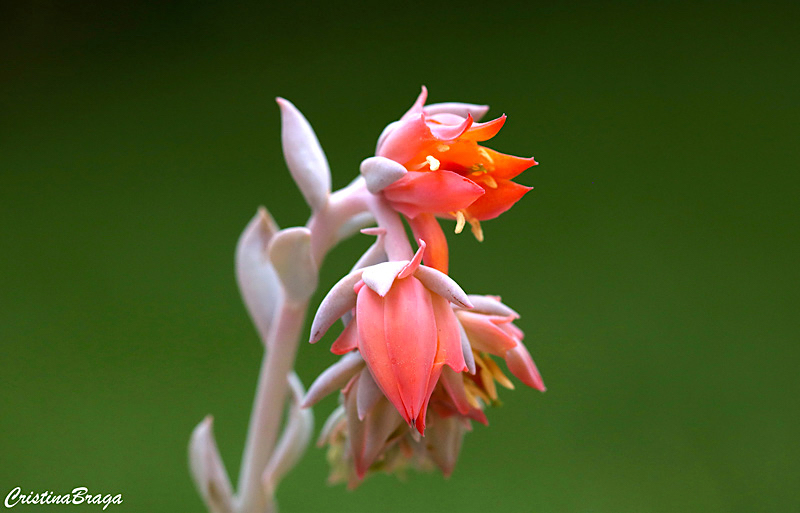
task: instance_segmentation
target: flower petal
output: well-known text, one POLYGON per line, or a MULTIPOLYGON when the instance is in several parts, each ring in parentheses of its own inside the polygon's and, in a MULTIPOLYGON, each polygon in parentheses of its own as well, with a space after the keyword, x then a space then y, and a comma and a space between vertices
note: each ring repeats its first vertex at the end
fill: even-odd
POLYGON ((323 425, 316 443, 316 447, 322 448, 326 443, 330 443, 330 438, 342 423, 346 416, 344 406, 339 405, 328 417, 323 425))
POLYGON ((403 164, 409 161, 419 150, 423 146, 437 140, 426 123, 424 115, 420 113, 419 115, 413 116, 402 120, 386 135, 380 145, 376 155, 390 159, 403 164))
POLYGON ((532 187, 527 187, 508 180, 497 180, 495 188, 486 189, 486 194, 476 199, 466 210, 473 217, 481 221, 487 220, 495 218, 512 207, 524 195, 532 189, 532 187))
POLYGON ((425 266, 420 266, 416 271, 414 276, 422 282, 428 289, 451 302, 464 308, 472 308, 472 304, 467 295, 455 281, 447 275, 435 269, 425 266))
POLYGON ((457 115, 465 119, 469 114, 476 120, 481 119, 489 110, 489 105, 482 105, 454 102, 448 102, 446 103, 436 103, 425 106, 423 110, 427 115, 431 116, 444 113, 457 115))
POLYGON ((401 123, 400 121, 395 121, 388 124, 383 130, 379 136, 378 141, 376 145, 375 154, 380 155, 381 149, 385 141, 388 137, 401 123))
POLYGON ((411 108, 401 117, 401 120, 409 119, 410 118, 415 117, 423 113, 423 107, 427 99, 428 92, 426 86, 421 86, 421 91, 411 108))
POLYGON ((418 239, 419 247, 413 258, 405 265, 397 276, 398 279, 402 279, 407 277, 414 273, 419 267, 421 263, 427 244, 423 239, 418 239))
POLYGON ((343 388, 351 378, 364 368, 365 363, 360 354, 355 351, 344 356, 336 363, 329 367, 319 375, 309 388, 302 402, 302 407, 306 408, 312 406, 328 395, 343 388))
POLYGON ((468 140, 480 142, 488 140, 492 138, 500 131, 506 120, 506 116, 504 113, 502 116, 493 120, 483 123, 473 124, 467 132, 463 134, 462 138, 468 140))
POLYGON ((363 272, 362 278, 367 286, 378 294, 379 296, 384 297, 390 289, 398 275, 408 263, 408 261, 389 261, 366 268, 363 272))
POLYGON ((368 287, 362 288, 358 295, 357 315, 359 332, 359 348, 377 384, 410 425, 419 416, 426 397, 428 381, 436 352, 436 330, 430 293, 415 277, 395 281, 384 299, 368 287))
POLYGON ((436 139, 443 142, 454 141, 459 138, 468 131, 473 124, 474 120, 469 113, 466 118, 460 123, 456 125, 449 125, 429 123, 428 126, 431 132, 436 139))
POLYGON ((457 372, 462 372, 468 370, 462 350, 460 332, 457 319, 452 309, 448 300, 436 294, 432 294, 432 304, 434 312, 438 337, 438 348, 436 356, 436 363, 440 363, 448 366, 453 370, 457 372))
POLYGON ((475 375, 476 371, 476 365, 470 342, 468 337, 460 321, 458 324, 461 341, 461 347, 465 362, 468 368, 469 374, 475 375))
POLYGON ((441 470, 445 477, 449 477, 454 469, 457 461, 466 429, 457 417, 449 417, 436 419, 436 423, 432 424, 428 434, 429 440, 428 446, 430 455, 434 462, 441 470))
POLYGON ((464 209, 472 204, 484 194, 484 189, 471 180, 450 171, 441 170, 434 172, 408 172, 407 175, 383 190, 386 199, 390 201, 396 209, 408 217, 413 218, 422 213, 444 213, 464 209))
POLYGON ((501 153, 486 147, 481 147, 481 150, 492 164, 494 169, 493 176, 497 179, 511 179, 517 176, 524 171, 538 164, 533 157, 528 158, 515 156, 501 153))
POLYGON ((402 423, 402 418, 397 413, 389 402, 381 400, 375 405, 373 411, 362 421, 358 419, 356 394, 351 391, 346 398, 345 408, 347 415, 348 433, 355 470, 359 479, 363 479, 369 468, 385 447, 390 436, 402 423))
POLYGON ((366 362, 373 378, 385 395, 407 422, 411 421, 406 411, 397 383, 388 346, 385 338, 384 315, 384 304, 385 300, 367 286, 361 288, 358 294, 357 309, 359 344, 360 353, 366 362))
POLYGON ((343 355, 358 348, 358 335, 356 326, 356 322, 351 320, 345 327, 341 334, 334 342, 331 347, 331 353, 338 355, 343 355))
POLYGON ((478 295, 468 295, 469 298, 473 305, 472 312, 500 316, 504 317, 513 316, 515 320, 520 317, 518 313, 492 296, 478 295))
POLYGON ((418 419, 423 413, 423 404, 427 401, 429 380, 437 350, 437 333, 431 294, 414 276, 396 282, 385 298, 385 343, 391 359, 393 371, 400 394, 410 419, 418 419))
POLYGON ((361 371, 357 384, 357 407, 358 417, 361 421, 370 412, 378 400, 384 397, 383 394, 376 384, 369 371, 366 368, 361 371))
POLYGON ((467 399, 466 390, 464 386, 463 378, 461 374, 448 368, 444 368, 440 380, 458 412, 463 415, 467 414, 472 407, 467 399))
POLYGON ((424 437, 425 432, 427 412, 430 399, 435 387, 439 380, 442 370, 445 367, 440 363, 435 363, 429 377, 424 400, 419 413, 414 424, 418 433, 424 437))
POLYGON ((327 330, 340 318, 352 310, 356 305, 356 294, 353 289, 356 284, 362 278, 363 270, 355 270, 338 281, 331 289, 320 304, 313 321, 311 329, 310 342, 314 343, 320 340, 327 330))
POLYGON ((527 385, 540 391, 544 392, 546 389, 541 376, 535 364, 528 351, 522 343, 518 343, 515 348, 508 351, 505 355, 506 364, 511 372, 513 374, 527 385))
POLYGON ((518 341, 509 335, 492 321, 490 316, 464 311, 459 311, 458 317, 467 334, 472 348, 476 350, 496 355, 505 358, 506 352, 516 347, 518 341))

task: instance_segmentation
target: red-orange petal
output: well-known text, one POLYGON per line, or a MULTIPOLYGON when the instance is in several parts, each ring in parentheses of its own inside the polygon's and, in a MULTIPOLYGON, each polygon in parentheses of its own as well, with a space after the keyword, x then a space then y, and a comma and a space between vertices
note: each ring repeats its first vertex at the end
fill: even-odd
POLYGON ((450 171, 441 170, 426 172, 409 172, 402 178, 383 190, 386 199, 391 202, 394 208, 409 218, 413 218, 422 213, 428 213, 441 214, 466 208, 484 194, 484 189, 471 180, 450 171))
POLYGON ((381 389, 387 398, 404 418, 408 423, 412 420, 408 415, 397 386, 391 359, 385 340, 384 315, 384 299, 368 287, 364 286, 359 290, 357 302, 356 315, 358 334, 358 347, 376 383, 381 389))
POLYGON ((424 435, 425 431, 427 411, 429 402, 432 394, 441 374, 443 366, 437 363, 433 367, 429 377, 426 395, 419 414, 416 419, 415 426, 417 430, 420 434, 424 435))
POLYGON ((484 123, 474 123, 467 132, 463 134, 461 138, 464 139, 474 141, 485 141, 491 139, 500 131, 506 120, 506 116, 505 114, 500 117, 484 123))
POLYGON ((482 221, 492 219, 498 216, 510 208, 528 192, 533 188, 524 186, 508 180, 497 180, 497 188, 487 188, 485 194, 470 205, 466 210, 468 215, 482 221))
POLYGON ((458 321, 452 309, 449 301, 442 297, 436 294, 431 294, 432 298, 432 304, 435 318, 438 340, 438 346, 435 363, 441 363, 448 366, 453 370, 457 372, 463 372, 468 370, 464 357, 461 344, 461 336, 458 321))
POLYGON ((489 155, 493 168, 491 175, 496 179, 512 179, 527 169, 538 164, 533 157, 528 158, 515 156, 501 153, 486 147, 482 147, 485 152, 489 155))
POLYGON ((377 156, 385 157, 400 163, 405 163, 415 156, 422 147, 436 139, 426 123, 424 113, 411 117, 401 120, 399 124, 386 138, 381 145, 377 156))
POLYGON ((448 270, 449 260, 449 251, 447 241, 444 233, 438 220, 431 214, 423 213, 408 221, 415 238, 424 240, 428 243, 423 256, 423 262, 426 266, 434 268, 446 274, 448 270))
MULTIPOLYGON (((384 299, 384 334, 385 338, 381 351, 385 351, 391 366, 391 376, 382 383, 376 379, 382 390, 391 386, 396 386, 405 409, 408 420, 415 420, 422 414, 428 395, 428 384, 437 350, 436 327, 433 307, 431 303, 431 294, 415 276, 396 280, 384 299)), ((370 364, 367 354, 363 354, 365 361, 370 364)))
POLYGON ((355 320, 351 320, 339 336, 334 342, 331 347, 331 352, 337 355, 342 355, 356 349, 358 345, 358 334, 355 320))

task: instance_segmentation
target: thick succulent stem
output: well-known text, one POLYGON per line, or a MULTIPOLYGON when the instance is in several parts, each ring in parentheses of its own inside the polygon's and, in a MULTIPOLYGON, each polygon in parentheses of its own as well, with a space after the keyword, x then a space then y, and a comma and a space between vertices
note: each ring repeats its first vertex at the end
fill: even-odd
POLYGON ((288 376, 294 366, 300 335, 304 325, 307 303, 299 304, 285 302, 280 306, 270 332, 267 348, 262 364, 244 451, 239 483, 239 499, 236 510, 240 513, 274 513, 276 508, 266 495, 261 484, 262 474, 274 449, 282 419, 284 406, 288 392, 288 376))
MULTIPOLYGON (((300 338, 304 325, 308 303, 285 300, 280 304, 273 321, 265 344, 266 350, 262 363, 241 466, 236 507, 236 513, 277 513, 277 507, 273 499, 266 494, 262 485, 262 474, 273 452, 279 433, 288 392, 288 375, 293 370, 300 338)), ((319 266, 327 253, 344 237, 342 229, 360 215, 369 212, 380 227, 385 230, 385 249, 390 260, 410 260, 414 253, 408 239, 400 216, 390 208, 382 196, 369 193, 364 186, 363 179, 357 179, 352 184, 332 194, 327 204, 312 216, 306 226, 311 231, 311 250, 314 261, 319 266)))

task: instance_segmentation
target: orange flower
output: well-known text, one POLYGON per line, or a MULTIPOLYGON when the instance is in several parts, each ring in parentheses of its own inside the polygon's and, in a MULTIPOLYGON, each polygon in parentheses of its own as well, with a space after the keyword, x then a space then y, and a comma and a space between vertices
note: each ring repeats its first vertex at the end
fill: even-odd
POLYGON ((503 154, 477 144, 495 136, 504 124, 506 115, 485 123, 474 123, 473 113, 478 117, 486 111, 485 107, 466 104, 437 104, 423 107, 428 91, 423 87, 417 101, 399 121, 389 125, 379 141, 376 155, 388 158, 401 164, 409 171, 406 175, 383 190, 384 195, 395 209, 411 219, 423 214, 432 214, 457 219, 456 232, 460 232, 468 222, 477 239, 483 239, 480 221, 495 218, 515 204, 531 188, 516 183, 511 180, 536 163, 534 159, 503 154))

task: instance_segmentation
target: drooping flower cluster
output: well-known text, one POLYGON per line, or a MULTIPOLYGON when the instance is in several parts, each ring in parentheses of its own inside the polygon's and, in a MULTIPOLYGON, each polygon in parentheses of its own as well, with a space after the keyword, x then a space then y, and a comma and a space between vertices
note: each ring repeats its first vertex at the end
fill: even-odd
POLYGON ((481 222, 501 215, 531 189, 511 180, 535 163, 534 159, 502 154, 478 144, 492 138, 504 124, 506 117, 476 124, 489 107, 462 103, 424 104, 428 93, 424 88, 411 109, 381 133, 375 153, 360 164, 361 177, 333 192, 329 163, 309 122, 289 100, 276 99, 281 111, 281 142, 286 165, 311 212, 306 225, 281 229, 263 206, 243 231, 236 248, 236 275, 244 303, 265 348, 238 481, 234 488, 218 449, 210 415, 196 426, 189 443, 189 465, 195 485, 210 513, 268 513, 277 511, 276 488, 304 453, 313 432, 313 414, 309 407, 333 392, 339 392, 340 404, 324 425, 318 444, 328 446, 332 482, 344 481, 354 488, 371 472, 439 468, 448 477, 454 469, 465 434, 474 422, 487 425, 486 408, 498 401, 498 386, 514 388, 494 357, 503 359, 509 371, 525 384, 544 392, 544 384, 514 322, 520 317, 496 296, 469 295, 448 275, 449 249, 439 219, 454 220, 457 234, 468 224, 478 241, 484 240, 481 222), (340 318, 345 326, 330 349, 342 358, 322 373, 306 392, 293 367, 307 309, 318 285, 320 264, 335 244, 359 232, 378 238, 321 302, 312 325, 311 342, 318 342, 340 318), (412 230, 418 249, 409 241, 404 220, 412 230))
POLYGON ((465 432, 471 430, 471 421, 488 424, 484 409, 498 400, 497 385, 514 388, 492 356, 503 358, 510 372, 527 385, 542 391, 546 390, 530 354, 522 343, 523 333, 513 322, 520 316, 494 296, 467 295, 448 274, 449 250, 437 217, 456 220, 456 234, 469 223, 477 240, 484 240, 480 222, 499 216, 531 189, 511 180, 536 162, 532 159, 502 154, 477 144, 495 136, 505 122, 506 116, 484 123, 474 122, 489 109, 484 106, 455 103, 424 106, 427 92, 424 88, 414 105, 400 120, 389 125, 380 136, 375 156, 364 160, 361 170, 379 228, 364 231, 379 238, 355 269, 336 284, 321 303, 312 325, 311 342, 316 342, 341 318, 345 326, 330 350, 343 358, 323 373, 310 388, 303 404, 308 407, 334 391, 341 391, 341 406, 329 417, 319 442, 328 445, 332 482, 345 481, 354 487, 371 471, 395 472, 410 466, 423 469, 438 466, 446 476, 452 472, 465 432), (401 222, 392 219, 400 214, 407 220, 420 246, 413 256, 401 222))

